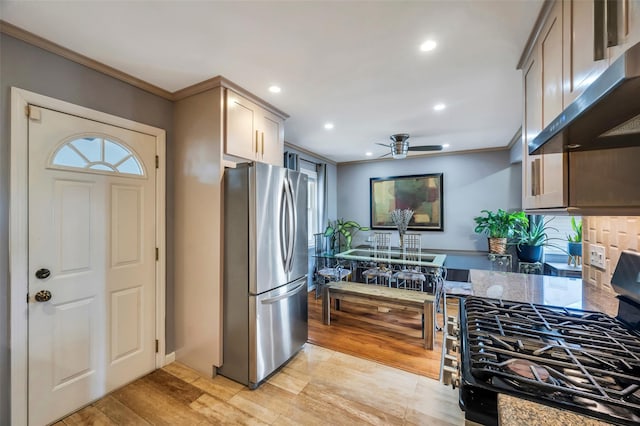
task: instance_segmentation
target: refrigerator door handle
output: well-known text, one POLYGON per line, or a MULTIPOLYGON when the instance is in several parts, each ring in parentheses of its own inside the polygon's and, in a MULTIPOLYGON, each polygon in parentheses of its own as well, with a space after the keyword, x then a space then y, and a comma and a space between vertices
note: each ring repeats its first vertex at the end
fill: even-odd
POLYGON ((295 294, 304 286, 306 286, 306 277, 305 275, 304 280, 304 281, 293 289, 281 295, 266 299, 264 299, 260 302, 263 304, 271 304, 283 299, 288 298, 295 294))
POLYGON ((290 179, 287 176, 286 183, 288 189, 289 199, 289 236, 288 251, 289 265, 287 271, 291 272, 293 268, 293 258, 295 251, 295 241, 297 226, 297 215, 295 201, 294 197, 293 190, 290 179))
POLYGON ((282 265, 284 270, 288 272, 288 267, 289 261, 288 256, 287 231, 287 222, 288 198, 286 188, 283 184, 281 193, 280 210, 280 230, 279 234, 280 238, 280 242, 279 246, 282 265))

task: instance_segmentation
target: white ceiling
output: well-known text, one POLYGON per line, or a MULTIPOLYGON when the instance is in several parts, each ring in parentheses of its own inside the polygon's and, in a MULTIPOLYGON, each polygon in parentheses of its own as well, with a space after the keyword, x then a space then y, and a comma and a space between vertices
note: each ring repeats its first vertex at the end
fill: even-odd
POLYGON ((374 142, 388 142, 392 133, 409 133, 411 145, 448 143, 452 151, 506 146, 521 124, 521 74, 515 67, 543 0, 391 1, 354 2, 350 1, 225 2, 203 1, 1 1, 0 18, 49 40, 172 92, 220 74, 291 115, 285 126, 285 140, 339 162, 368 159, 364 152, 371 151, 375 158, 389 151, 374 142), (433 52, 420 52, 419 45, 429 37, 439 44, 433 52), (272 95, 267 88, 276 83, 283 91, 272 95), (433 105, 442 102, 448 107, 442 112, 433 111, 433 105), (322 125, 332 121, 336 127, 328 132, 322 125))

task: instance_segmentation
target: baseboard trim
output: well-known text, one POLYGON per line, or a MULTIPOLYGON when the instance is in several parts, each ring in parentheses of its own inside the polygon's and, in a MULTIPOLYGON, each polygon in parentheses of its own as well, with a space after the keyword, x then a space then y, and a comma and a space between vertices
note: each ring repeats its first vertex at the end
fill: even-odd
POLYGON ((176 356, 175 352, 171 352, 171 353, 165 355, 164 365, 167 365, 176 361, 176 356))

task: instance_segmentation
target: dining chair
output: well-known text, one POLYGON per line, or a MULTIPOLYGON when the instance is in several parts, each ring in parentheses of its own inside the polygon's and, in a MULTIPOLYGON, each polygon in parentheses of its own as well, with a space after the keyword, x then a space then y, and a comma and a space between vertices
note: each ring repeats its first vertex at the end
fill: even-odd
POLYGON ((391 249, 391 232, 374 232, 373 251, 373 257, 381 260, 374 262, 373 266, 362 273, 362 274, 367 284, 373 284, 391 286, 392 270, 384 266, 379 266, 389 255, 388 253, 391 249))
MULTIPOLYGON (((426 280, 426 276, 421 271, 419 266, 406 265, 402 270, 394 274, 393 277, 398 288, 402 288, 414 290, 424 291, 424 284, 426 280)), ((403 255, 406 260, 412 261, 416 261, 420 260, 421 244, 421 234, 417 233, 405 233, 403 240, 403 255)))

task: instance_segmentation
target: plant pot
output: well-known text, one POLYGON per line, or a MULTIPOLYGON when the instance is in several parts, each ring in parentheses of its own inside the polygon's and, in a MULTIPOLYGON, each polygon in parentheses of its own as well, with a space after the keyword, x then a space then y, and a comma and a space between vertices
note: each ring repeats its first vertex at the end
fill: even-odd
POLYGON ((532 263, 540 262, 542 257, 543 251, 543 246, 519 245, 517 247, 517 251, 518 259, 523 262, 532 263))
POLYGON ((582 242, 568 242, 568 252, 570 256, 582 256, 582 242))
POLYGON ((488 238, 489 250, 490 253, 499 254, 504 254, 506 253, 507 243, 507 239, 505 238, 488 238))

